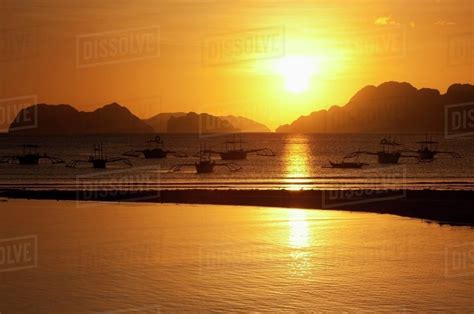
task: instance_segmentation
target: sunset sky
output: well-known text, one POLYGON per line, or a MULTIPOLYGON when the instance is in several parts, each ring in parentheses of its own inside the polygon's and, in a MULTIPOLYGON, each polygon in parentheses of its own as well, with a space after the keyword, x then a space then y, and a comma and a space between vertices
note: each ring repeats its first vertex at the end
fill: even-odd
POLYGON ((359 89, 368 84, 377 85, 385 81, 407 81, 418 87, 432 87, 444 91, 453 82, 474 83, 474 0, 368 1, 274 1, 270 0, 212 1, 144 0, 131 1, 119 0, 0 0, 0 98, 6 98, 36 95, 39 102, 72 104, 79 109, 90 110, 114 101, 127 106, 138 116, 145 118, 161 112, 192 111, 223 115, 231 114, 247 116, 273 128, 316 110, 344 104, 359 89), (115 56, 111 45, 95 55, 87 56, 87 48, 96 40, 124 39, 152 41, 144 44, 146 50, 115 56), (236 57, 210 51, 219 45, 235 47, 246 39, 253 41, 253 46, 236 57), (154 46, 157 37, 160 46, 154 46))

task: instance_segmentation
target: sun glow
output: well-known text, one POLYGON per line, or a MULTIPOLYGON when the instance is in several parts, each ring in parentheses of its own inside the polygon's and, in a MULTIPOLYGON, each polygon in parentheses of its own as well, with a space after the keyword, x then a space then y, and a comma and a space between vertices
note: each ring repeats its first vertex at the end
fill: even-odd
POLYGON ((285 82, 285 87, 287 91, 294 93, 301 93, 306 91, 309 89, 312 77, 318 73, 320 68, 318 60, 314 58, 302 56, 289 56, 279 60, 277 66, 278 71, 280 75, 284 78, 285 82))

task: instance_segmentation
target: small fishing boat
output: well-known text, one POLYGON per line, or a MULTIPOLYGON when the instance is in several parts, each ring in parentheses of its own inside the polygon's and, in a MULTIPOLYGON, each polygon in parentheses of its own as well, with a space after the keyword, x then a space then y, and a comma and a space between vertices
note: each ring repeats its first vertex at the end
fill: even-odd
POLYGON ((335 162, 329 161, 330 166, 331 164, 331 168, 354 169, 359 169, 365 166, 366 166, 370 165, 368 163, 358 162, 348 162, 343 160, 342 162, 335 162))
POLYGON ((243 144, 241 136, 237 141, 235 134, 233 138, 228 140, 223 143, 224 149, 222 150, 217 150, 209 149, 205 151, 211 154, 216 154, 220 156, 221 160, 245 160, 249 154, 253 154, 254 153, 259 156, 273 157, 275 154, 271 149, 267 148, 248 149, 244 149, 242 144, 243 144))
POLYGON ((165 149, 163 140, 157 135, 154 139, 147 141, 147 145, 151 145, 151 147, 139 150, 134 150, 126 152, 123 155, 131 157, 139 157, 139 154, 143 154, 145 159, 161 159, 166 158, 168 154, 172 154, 176 157, 180 157, 182 158, 188 156, 184 152, 178 151, 169 150, 165 149))
POLYGON ((225 167, 232 172, 239 171, 243 168, 234 163, 218 163, 212 159, 210 151, 204 146, 202 149, 202 145, 198 155, 199 160, 194 163, 183 164, 179 164, 174 166, 169 170, 174 171, 180 171, 184 167, 195 167, 197 174, 212 173, 215 167, 225 167))
POLYGON ((376 152, 364 151, 357 151, 349 154, 344 158, 351 158, 356 157, 362 155, 376 155, 378 160, 378 164, 398 164, 400 157, 412 157, 410 156, 403 156, 400 150, 395 148, 402 145, 398 143, 394 139, 388 138, 383 138, 378 144, 381 145, 381 149, 376 152))
POLYGON ((16 155, 8 156, 4 156, 0 158, 0 163, 8 163, 24 165, 38 165, 41 159, 46 159, 50 161, 54 164, 65 163, 62 159, 55 157, 49 156, 45 154, 41 155, 38 151, 39 145, 31 144, 24 144, 19 147, 22 147, 22 151, 16 155))
POLYGON ((434 141, 432 137, 429 138, 427 134, 424 141, 415 142, 420 145, 419 149, 415 152, 413 151, 409 151, 417 154, 416 158, 421 162, 429 162, 434 161, 436 155, 441 154, 445 154, 449 155, 454 158, 462 158, 458 153, 449 151, 438 151, 438 142, 434 141))
POLYGON ((89 159, 83 160, 79 159, 70 161, 66 166, 71 168, 75 168, 77 164, 84 163, 91 163, 94 169, 105 169, 107 164, 108 163, 121 162, 130 167, 133 165, 127 158, 118 157, 114 157, 110 158, 104 153, 102 143, 94 145, 91 155, 87 158, 89 159))

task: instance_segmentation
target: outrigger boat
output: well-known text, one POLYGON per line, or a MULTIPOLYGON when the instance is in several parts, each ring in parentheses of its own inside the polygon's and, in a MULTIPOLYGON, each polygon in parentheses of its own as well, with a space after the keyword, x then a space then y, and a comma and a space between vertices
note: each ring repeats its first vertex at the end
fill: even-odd
POLYGON ((447 151, 438 151, 438 142, 433 141, 432 137, 428 137, 426 134, 425 140, 416 142, 416 143, 420 145, 419 149, 415 151, 406 151, 408 152, 417 154, 414 157, 418 159, 421 162, 429 162, 434 161, 436 155, 441 154, 447 154, 454 158, 461 158, 461 155, 455 152, 447 151))
POLYGON ((357 157, 361 155, 376 155, 378 158, 378 164, 398 164, 400 157, 412 157, 410 156, 403 156, 400 150, 395 148, 402 145, 393 140, 389 137, 388 139, 384 138, 378 144, 382 146, 381 150, 377 151, 378 152, 360 151, 361 150, 348 154, 343 158, 350 158, 357 157))
POLYGON ((0 163, 10 163, 24 165, 38 165, 41 159, 48 159, 51 163, 55 164, 64 163, 64 160, 59 158, 46 155, 47 154, 40 155, 38 151, 39 145, 31 144, 26 144, 19 146, 22 147, 22 152, 16 155, 10 156, 5 156, 0 158, 0 163))
POLYGON ((358 162, 348 162, 343 160, 342 162, 335 162, 329 161, 329 164, 332 166, 329 168, 333 168, 352 169, 359 169, 365 166, 366 166, 370 165, 368 163, 358 162))
POLYGON ((242 143, 243 145, 242 138, 236 140, 235 134, 233 139, 225 141, 223 144, 225 149, 221 151, 211 149, 204 151, 207 153, 220 155, 221 160, 243 160, 247 159, 248 154, 256 153, 259 156, 273 157, 275 154, 272 150, 268 148, 250 149, 244 149, 242 143))
POLYGON ((92 163, 93 168, 100 169, 105 169, 107 164, 107 163, 118 162, 122 162, 131 168, 132 164, 127 158, 118 157, 108 158, 104 152, 102 144, 95 144, 91 154, 87 160, 72 160, 65 166, 73 168, 80 163, 92 163))
POLYGON ((225 167, 233 172, 239 171, 243 168, 234 163, 217 163, 216 161, 212 160, 210 151, 204 147, 204 149, 201 148, 198 155, 199 159, 196 163, 183 164, 179 164, 174 166, 169 170, 174 171, 180 171, 184 167, 195 167, 197 174, 209 173, 213 173, 215 167, 225 167))
POLYGON ((152 147, 140 150, 135 150, 124 153, 125 156, 138 157, 141 152, 144 155, 145 159, 161 159, 166 158, 168 154, 174 154, 175 157, 179 157, 183 158, 188 156, 184 152, 167 150, 164 147, 164 143, 160 136, 156 135, 154 139, 147 141, 147 144, 151 145, 154 144, 154 146, 152 147))
POLYGON ((353 161, 346 161, 346 159, 351 158, 353 157, 347 157, 347 156, 343 158, 341 162, 334 162, 329 160, 328 162, 331 165, 324 168, 331 168, 350 169, 359 169, 365 166, 366 166, 370 165, 368 163, 360 162, 358 161, 358 157, 357 155, 357 160, 353 161))

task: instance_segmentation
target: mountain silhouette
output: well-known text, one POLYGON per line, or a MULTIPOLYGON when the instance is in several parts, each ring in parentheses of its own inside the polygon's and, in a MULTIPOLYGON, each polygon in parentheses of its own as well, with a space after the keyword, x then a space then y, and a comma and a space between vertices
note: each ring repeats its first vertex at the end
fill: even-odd
MULTIPOLYGON (((239 116, 217 116, 209 115, 209 117, 213 117, 225 120, 227 120, 234 128, 238 129, 242 132, 252 132, 256 133, 263 132, 272 132, 269 128, 262 124, 251 119, 239 116)), ((188 114, 187 113, 181 112, 177 112, 173 113, 162 113, 158 114, 151 118, 144 120, 147 124, 151 126, 157 133, 163 133, 168 132, 168 122, 171 117, 182 117, 188 114)))
POLYGON ((163 133, 167 132, 167 128, 169 119, 172 117, 180 117, 186 115, 186 113, 182 112, 176 112, 174 113, 161 113, 154 116, 148 119, 143 120, 144 122, 153 128, 156 133, 163 133))
POLYGON ((195 133, 236 132, 241 130, 245 132, 269 132, 270 130, 264 125, 247 118, 230 116, 222 118, 205 113, 200 114, 179 112, 173 113, 160 113, 151 118, 142 120, 131 113, 126 107, 113 103, 91 112, 82 112, 67 104, 56 105, 46 104, 38 104, 21 110, 10 125, 8 133, 23 134, 117 134, 150 133, 195 133))
POLYGON ((445 111, 446 105, 474 101, 474 86, 467 84, 454 84, 450 86, 445 94, 440 94, 439 90, 426 88, 418 89, 408 83, 392 82, 387 82, 377 86, 366 86, 356 93, 344 107, 334 106, 327 110, 316 111, 307 116, 302 116, 290 124, 284 125, 277 128, 277 132, 290 133, 405 133, 426 133, 443 132, 445 125, 445 111))
MULTIPOLYGON (((154 133, 152 128, 130 112, 127 108, 116 103, 112 103, 96 110, 92 112, 81 112, 69 105, 56 105, 40 104, 27 108, 19 112, 16 119, 12 122, 9 129, 9 133, 22 134, 54 134, 58 135, 67 134, 108 134, 141 133, 154 133), (35 128, 21 129, 20 127, 26 123, 22 119, 24 110, 35 111, 31 108, 35 106, 36 112, 34 124, 35 128)), ((28 121, 28 124, 33 125, 32 121, 28 121)))
POLYGON ((224 119, 228 121, 236 128, 240 129, 241 132, 258 133, 271 132, 271 130, 266 126, 265 125, 248 118, 239 116, 227 115, 229 116, 219 116, 219 118, 224 119))

